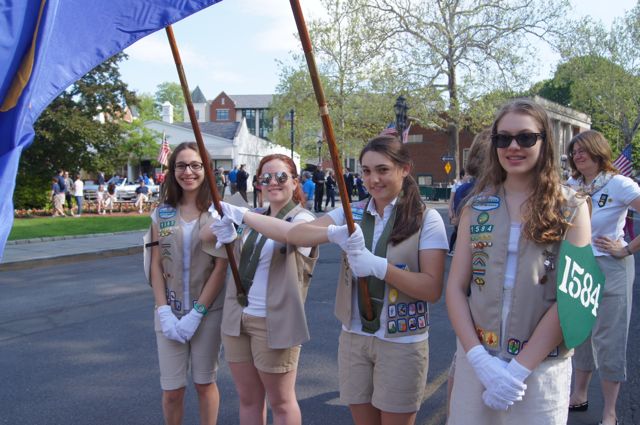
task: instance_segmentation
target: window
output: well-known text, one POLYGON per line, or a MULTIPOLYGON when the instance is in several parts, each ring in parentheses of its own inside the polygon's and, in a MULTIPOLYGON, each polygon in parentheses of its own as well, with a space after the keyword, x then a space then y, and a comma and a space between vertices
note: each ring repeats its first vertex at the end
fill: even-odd
POLYGON ((256 110, 252 109, 243 109, 242 111, 242 115, 246 120, 247 127, 251 134, 256 135, 256 110))
POLYGON ((433 182, 433 178, 432 175, 418 175, 418 185, 421 186, 432 186, 433 182))
POLYGON ((419 143, 423 142, 423 134, 409 134, 408 137, 407 143, 419 143))
POLYGON ((220 101, 221 105, 225 105, 225 98, 223 97, 222 96, 220 101))
POLYGON ((227 109, 217 109, 216 112, 216 121, 228 121, 229 119, 229 110, 227 109))
POLYGON ((470 149, 471 148, 467 148, 463 149, 463 162, 462 167, 463 169, 467 167, 466 166, 468 160, 470 149))

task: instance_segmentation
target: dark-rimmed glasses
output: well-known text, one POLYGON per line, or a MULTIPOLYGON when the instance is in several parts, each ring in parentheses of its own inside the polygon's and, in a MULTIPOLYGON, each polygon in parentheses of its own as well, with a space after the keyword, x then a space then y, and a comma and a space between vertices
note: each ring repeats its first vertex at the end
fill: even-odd
POLYGON ((275 173, 263 173, 260 178, 260 184, 265 186, 269 185, 272 179, 275 178, 275 181, 280 185, 284 184, 289 178, 288 174, 284 171, 279 171, 275 173))
POLYGON ((491 137, 492 143, 498 148, 505 148, 509 147, 514 139, 520 147, 526 148, 530 148, 536 144, 538 139, 541 138, 544 140, 545 134, 543 133, 531 133, 527 132, 515 135, 501 134, 493 134, 491 137))
POLYGON ((203 163, 199 162, 184 163, 180 162, 175 164, 175 168, 177 172, 184 173, 188 167, 193 173, 202 171, 203 167, 203 163))

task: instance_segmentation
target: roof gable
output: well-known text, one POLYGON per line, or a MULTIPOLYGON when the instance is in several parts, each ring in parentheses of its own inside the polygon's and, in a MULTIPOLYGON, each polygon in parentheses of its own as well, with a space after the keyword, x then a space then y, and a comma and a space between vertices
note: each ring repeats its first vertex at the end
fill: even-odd
POLYGON ((192 102, 195 103, 207 103, 206 97, 204 95, 199 86, 196 86, 196 87, 191 94, 192 102))
MULTIPOLYGON (((234 139, 237 133, 240 123, 236 122, 200 122, 199 125, 201 132, 210 135, 227 139, 232 140, 234 139)), ((173 124, 178 126, 191 129, 192 127, 190 122, 185 122, 181 123, 175 123, 173 124)))
POLYGON ((249 95, 228 95, 234 102, 237 109, 268 109, 273 99, 273 94, 259 95, 251 94, 249 95))

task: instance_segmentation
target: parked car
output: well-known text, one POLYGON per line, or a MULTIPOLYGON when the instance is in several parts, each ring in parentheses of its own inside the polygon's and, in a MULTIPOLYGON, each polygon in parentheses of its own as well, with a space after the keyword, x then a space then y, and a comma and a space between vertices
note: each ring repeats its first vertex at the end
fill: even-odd
MULTIPOLYGON (((114 176, 105 183, 104 187, 105 191, 110 183, 114 182, 115 188, 116 200, 120 202, 133 202, 136 198, 135 190, 140 185, 137 183, 128 181, 127 177, 118 177, 114 176)), ((91 201, 96 201, 97 195, 98 185, 91 181, 86 181, 84 189, 84 199, 91 201), (90 182, 94 184, 87 184, 90 182)), ((159 186, 154 184, 155 185, 148 185, 151 194, 150 199, 157 199, 159 195, 159 186)))

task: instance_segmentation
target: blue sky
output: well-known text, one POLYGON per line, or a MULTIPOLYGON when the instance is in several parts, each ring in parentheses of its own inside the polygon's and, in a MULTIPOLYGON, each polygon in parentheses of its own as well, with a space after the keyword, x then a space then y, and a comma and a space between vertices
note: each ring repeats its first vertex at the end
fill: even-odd
MULTIPOLYGON (((289 61, 291 51, 301 51, 300 45, 294 36, 296 29, 289 3, 285 0, 224 0, 174 25, 174 30, 190 88, 200 87, 209 100, 223 90, 229 94, 263 94, 274 93, 278 82, 279 69, 276 60, 289 61)), ((159 83, 166 81, 178 81, 176 70, 170 51, 165 32, 161 31, 143 39, 126 50, 131 58, 120 66, 123 78, 134 91, 153 93, 159 83)), ((609 25, 613 19, 634 6, 637 0, 571 0, 574 6, 573 17, 591 16, 609 25)), ((300 0, 307 21, 322 14, 321 0, 300 0)), ((540 79, 548 77, 555 68, 556 57, 547 49, 541 49, 546 67, 540 68, 540 79)))

